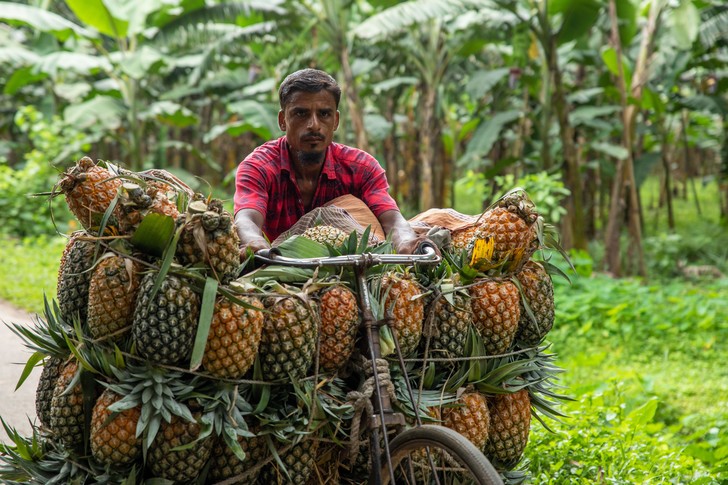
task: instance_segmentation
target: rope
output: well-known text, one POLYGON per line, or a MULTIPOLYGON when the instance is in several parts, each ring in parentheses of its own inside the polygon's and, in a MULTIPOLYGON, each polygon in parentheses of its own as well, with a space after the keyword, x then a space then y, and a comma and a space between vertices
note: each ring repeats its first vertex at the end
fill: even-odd
POLYGON ((366 416, 370 416, 374 415, 374 408, 372 402, 372 398, 376 388, 376 382, 374 376, 374 368, 376 368, 377 375, 380 384, 386 391, 393 403, 397 403, 395 388, 389 370, 389 364, 387 360, 381 358, 374 360, 374 367, 371 360, 359 355, 359 362, 353 362, 353 366, 362 372, 367 377, 357 391, 350 391, 346 396, 348 401, 350 401, 354 409, 351 426, 349 448, 349 459, 353 461, 359 452, 361 423, 363 416, 363 411, 366 411, 366 416))

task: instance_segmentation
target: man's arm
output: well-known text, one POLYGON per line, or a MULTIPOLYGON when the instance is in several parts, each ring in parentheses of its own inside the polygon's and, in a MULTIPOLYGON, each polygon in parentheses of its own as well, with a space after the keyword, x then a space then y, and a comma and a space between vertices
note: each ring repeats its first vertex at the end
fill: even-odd
POLYGON ((247 250, 250 249, 255 252, 261 249, 266 249, 271 247, 265 238, 262 231, 264 220, 264 215, 254 209, 240 209, 235 216, 235 226, 241 242, 241 247, 240 254, 241 260, 247 258, 247 250))
POLYGON ((378 219, 386 235, 391 237, 392 243, 397 253, 404 254, 414 254, 422 242, 427 241, 427 237, 419 237, 398 210, 390 210, 381 214, 378 219))

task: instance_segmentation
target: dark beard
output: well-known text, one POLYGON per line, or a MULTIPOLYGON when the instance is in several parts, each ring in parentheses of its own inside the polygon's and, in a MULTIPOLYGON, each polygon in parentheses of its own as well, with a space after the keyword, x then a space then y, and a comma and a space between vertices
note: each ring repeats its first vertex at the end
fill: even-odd
POLYGON ((300 163, 304 166, 313 166, 321 164, 324 160, 325 152, 312 152, 298 151, 297 155, 300 163))

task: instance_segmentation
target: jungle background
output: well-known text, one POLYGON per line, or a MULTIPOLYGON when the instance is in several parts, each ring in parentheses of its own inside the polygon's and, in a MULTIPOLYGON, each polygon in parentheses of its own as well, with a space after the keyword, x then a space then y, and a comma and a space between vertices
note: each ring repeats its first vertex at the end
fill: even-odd
POLYGON ((258 144, 281 135, 277 127, 277 86, 288 73, 306 66, 331 72, 342 85, 341 123, 336 140, 371 151, 387 170, 392 192, 408 218, 430 207, 448 207, 476 215, 509 188, 524 186, 549 223, 556 225, 574 266, 569 281, 556 277, 557 319, 549 339, 565 371, 560 381, 574 401, 564 403, 565 420, 550 423, 551 432, 535 422, 524 464, 534 483, 728 483, 728 278, 728 11, 725 0, 326 0, 221 2, 216 0, 33 0, 0 4, 0 298, 31 312, 41 312, 44 294, 55 295, 55 277, 66 234, 76 228, 62 200, 30 195, 49 192, 61 172, 83 155, 119 163, 131 169, 165 168, 199 190, 231 201, 235 166, 258 144))

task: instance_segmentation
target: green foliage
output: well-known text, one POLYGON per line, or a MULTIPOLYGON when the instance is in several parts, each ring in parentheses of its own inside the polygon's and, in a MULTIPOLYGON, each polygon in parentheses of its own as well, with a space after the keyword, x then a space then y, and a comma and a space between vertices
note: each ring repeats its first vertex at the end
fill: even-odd
POLYGON ((561 203, 564 198, 569 195, 569 191, 565 188, 560 174, 551 174, 544 171, 526 175, 517 179, 514 175, 510 174, 492 177, 492 185, 487 182, 484 174, 468 171, 465 176, 456 182, 456 209, 462 212, 472 214, 482 212, 482 208, 476 208, 475 202, 486 201, 486 205, 515 187, 522 187, 527 193, 547 222, 553 224, 557 224, 566 212, 561 203))
MULTIPOLYGON (((59 170, 49 162, 62 153, 68 153, 68 148, 77 145, 78 149, 72 156, 80 159, 83 135, 57 117, 47 120, 35 107, 27 106, 17 112, 15 122, 20 131, 26 134, 33 147, 24 157, 24 161, 20 167, 12 167, 0 161, 0 192, 3 196, 0 200, 0 232, 21 237, 53 234, 55 230, 49 209, 49 201, 47 196, 34 197, 33 194, 48 192, 57 181, 59 170)), ((61 230, 66 230, 67 222, 72 218, 64 203, 54 203, 53 214, 61 230)))
POLYGON ((55 299, 56 291, 56 278, 62 253, 66 243, 66 239, 59 237, 50 238, 45 236, 26 238, 21 240, 6 236, 0 235, 0 252, 3 263, 0 267, 0 299, 7 301, 16 306, 35 313, 43 313, 43 293, 55 299))
POLYGON ((556 278, 556 324, 549 337, 560 356, 558 365, 566 369, 562 382, 577 401, 566 404, 563 410, 571 417, 562 425, 556 425, 557 434, 551 434, 535 424, 527 454, 534 483, 558 484, 583 483, 724 483, 728 476, 728 411, 725 406, 728 384, 723 363, 728 356, 728 322, 725 317, 728 305, 723 296, 728 288, 728 280, 697 284, 678 281, 648 284, 629 279, 616 280, 602 276, 575 279, 571 286, 556 278))

